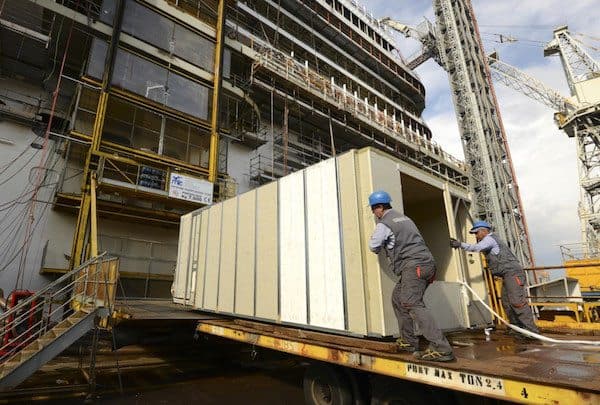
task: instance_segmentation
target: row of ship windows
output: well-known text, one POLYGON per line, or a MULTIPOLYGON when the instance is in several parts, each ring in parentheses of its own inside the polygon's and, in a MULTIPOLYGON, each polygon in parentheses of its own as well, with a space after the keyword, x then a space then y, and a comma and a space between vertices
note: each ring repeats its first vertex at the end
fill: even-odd
POLYGON ((327 3, 332 6, 349 21, 374 40, 380 45, 387 51, 392 51, 394 48, 389 42, 381 37, 374 29, 367 25, 367 23, 361 20, 357 15, 353 13, 346 7, 342 5, 340 1, 336 0, 326 0, 327 3))
MULTIPOLYGON (((326 0, 326 3, 333 7, 337 12, 339 14, 344 16, 346 20, 350 21, 357 27, 375 41, 386 50, 391 52, 391 51, 395 50, 394 46, 380 36, 375 30, 353 13, 338 0, 326 0)), ((424 96, 424 88, 421 83, 394 63, 393 63, 391 58, 384 54, 374 47, 371 47, 370 54, 378 60, 388 66, 393 71, 400 76, 413 87, 418 90, 421 95, 424 96)), ((310 2, 316 2, 316 0, 307 0, 310 2)))

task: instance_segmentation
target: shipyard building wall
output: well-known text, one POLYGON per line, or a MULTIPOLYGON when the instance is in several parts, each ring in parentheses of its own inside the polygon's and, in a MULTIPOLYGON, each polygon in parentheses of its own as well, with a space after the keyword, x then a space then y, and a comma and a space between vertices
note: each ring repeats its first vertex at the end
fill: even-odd
POLYGON ((429 290, 426 299, 440 325, 447 330, 487 324, 491 320, 479 310, 459 282, 467 280, 481 296, 486 296, 480 260, 475 254, 467 261, 461 252, 453 251, 448 244, 449 234, 465 236, 470 224, 465 220, 468 204, 455 204, 460 200, 468 202, 466 193, 424 172, 371 148, 364 148, 327 160, 221 203, 182 216, 176 274, 172 292, 174 301, 201 310, 230 314, 268 321, 361 335, 388 336, 398 334, 398 326, 391 307, 391 293, 398 278, 389 270, 385 254, 375 255, 368 250, 368 241, 375 224, 370 208, 366 204, 368 195, 374 190, 385 189, 392 195, 394 208, 413 217, 435 257, 439 268, 437 280, 429 290))
POLYGON ((42 152, 37 145, 42 145, 43 139, 33 132, 30 125, 23 125, 9 121, 1 121, 0 126, 0 188, 0 286, 6 295, 16 288, 36 289, 46 284, 47 278, 40 275, 43 258, 51 232, 48 227, 53 223, 52 219, 53 211, 47 201, 52 199, 63 163, 53 141, 49 141, 46 165, 46 173, 41 176, 42 185, 36 197, 36 202, 32 212, 30 208, 34 185, 38 176, 42 152), (30 218, 34 218, 28 233, 27 224, 30 218), (29 235, 29 243, 25 242, 29 235))

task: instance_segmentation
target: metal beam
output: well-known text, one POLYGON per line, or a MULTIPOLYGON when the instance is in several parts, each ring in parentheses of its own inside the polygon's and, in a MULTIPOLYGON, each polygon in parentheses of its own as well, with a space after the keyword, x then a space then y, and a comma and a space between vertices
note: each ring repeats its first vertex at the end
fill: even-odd
POLYGON ((81 264, 83 251, 87 228, 88 218, 90 210, 90 195, 87 190, 83 192, 79 208, 78 217, 74 233, 72 247, 72 251, 70 259, 69 268, 73 269, 77 267, 81 264))
MULTIPOLYGON (((121 33, 119 38, 121 42, 130 46, 135 49, 141 50, 167 63, 180 68, 206 81, 213 81, 213 74, 162 50, 138 39, 126 33, 121 33)), ((39 5, 49 10, 65 17, 88 28, 92 33, 101 35, 107 37, 113 37, 113 27, 100 21, 92 21, 86 16, 76 11, 50 0, 27 0, 33 3, 39 5)), ((208 35, 214 36, 214 32, 208 35)))
POLYGON ((535 100, 552 108, 557 111, 566 115, 568 110, 573 111, 576 107, 565 97, 540 81, 532 77, 512 66, 499 60, 496 53, 494 53, 488 56, 488 62, 491 69, 492 77, 509 87, 535 100))
POLYGON ((219 0, 218 7, 218 11, 216 29, 216 35, 213 90, 211 120, 211 131, 209 157, 209 168, 208 181, 214 183, 216 180, 218 172, 218 154, 219 132, 219 106, 222 77, 222 65, 224 42, 225 6, 225 0, 219 0))
POLYGON ((90 234, 91 249, 90 254, 91 257, 96 257, 98 254, 98 237, 97 214, 97 209, 96 190, 97 186, 95 173, 92 173, 90 183, 90 215, 91 219, 90 234))
POLYGON ((49 36, 25 27, 21 25, 15 23, 4 19, 0 19, 0 25, 1 25, 10 30, 24 35, 36 40, 47 44, 51 38, 49 36))

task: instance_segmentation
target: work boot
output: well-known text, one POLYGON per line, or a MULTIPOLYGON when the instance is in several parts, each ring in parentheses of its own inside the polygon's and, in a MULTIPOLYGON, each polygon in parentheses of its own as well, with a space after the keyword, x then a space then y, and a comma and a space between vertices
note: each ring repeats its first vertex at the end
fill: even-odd
POLYGON ((402 352, 413 353, 417 351, 416 347, 406 342, 401 338, 397 338, 399 339, 396 339, 396 343, 398 351, 402 352))
POLYGON ((448 362, 454 360, 455 358, 452 351, 444 352, 440 352, 436 350, 430 348, 425 351, 417 351, 413 353, 413 356, 418 359, 427 361, 444 362, 448 362))

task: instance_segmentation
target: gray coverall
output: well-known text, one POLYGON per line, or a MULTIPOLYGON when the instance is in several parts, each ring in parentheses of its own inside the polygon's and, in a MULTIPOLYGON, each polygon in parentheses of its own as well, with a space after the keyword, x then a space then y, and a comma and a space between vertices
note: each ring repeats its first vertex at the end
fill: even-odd
POLYGON ((402 340, 417 349, 419 348, 418 339, 414 331, 416 324, 424 337, 430 342, 430 348, 439 352, 452 352, 452 348, 448 341, 438 327, 423 301, 424 292, 435 276, 435 262, 418 229, 411 219, 392 209, 385 212, 382 218, 378 220, 378 228, 383 223, 390 231, 390 238, 382 241, 375 246, 371 244, 371 250, 377 253, 383 247, 391 261, 393 272, 401 278, 393 290, 392 303, 399 325, 402 340))
POLYGON ((508 317, 510 323, 528 330, 535 333, 540 333, 534 321, 532 310, 528 304, 526 289, 526 275, 520 263, 504 241, 494 234, 490 232, 481 242, 485 242, 485 239, 490 237, 496 242, 499 252, 492 252, 493 249, 489 247, 483 250, 478 250, 477 245, 461 244, 462 249, 473 251, 481 251, 485 256, 491 273, 495 276, 502 277, 503 283, 501 298, 503 307, 508 317))

